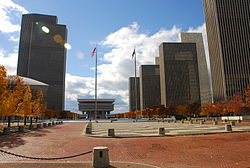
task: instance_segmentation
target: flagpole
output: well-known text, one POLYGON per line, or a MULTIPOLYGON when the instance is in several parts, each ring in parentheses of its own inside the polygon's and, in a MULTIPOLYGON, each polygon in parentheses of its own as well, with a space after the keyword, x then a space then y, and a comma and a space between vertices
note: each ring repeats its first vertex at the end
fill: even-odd
POLYGON ((95 68, 95 120, 97 120, 97 44, 96 46, 96 53, 95 68))
MULTIPOLYGON (((137 111, 138 107, 136 106, 138 106, 137 101, 137 80, 136 75, 137 77, 136 72, 136 51, 135 53, 135 66, 134 64, 135 68, 135 104, 136 118, 136 122, 137 120, 137 111)), ((135 49, 134 50, 135 52, 135 49)))

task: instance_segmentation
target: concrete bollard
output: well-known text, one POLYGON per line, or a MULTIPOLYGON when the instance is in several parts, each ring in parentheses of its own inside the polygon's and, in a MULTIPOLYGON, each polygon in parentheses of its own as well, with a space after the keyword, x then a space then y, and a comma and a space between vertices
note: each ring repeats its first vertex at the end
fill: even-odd
POLYGON ((227 124, 225 126, 225 131, 232 131, 232 126, 227 124))
POLYGON ((87 125, 85 133, 88 134, 92 134, 92 130, 90 126, 89 128, 87 125))
POLYGON ((108 136, 110 136, 114 137, 115 136, 115 132, 114 129, 108 129, 108 136))
POLYGON ((200 125, 203 125, 205 123, 202 121, 200 121, 200 125))
POLYGON ((165 134, 165 128, 159 128, 159 135, 164 136, 165 134))
POLYGON ((218 125, 218 121, 213 121, 213 125, 218 125))
POLYGON ((47 127, 47 123, 43 123, 43 128, 47 127))
POLYGON ((10 133, 10 127, 5 127, 3 130, 3 134, 5 135, 9 135, 10 133))
POLYGON ((109 160, 108 147, 94 147, 93 150, 93 168, 106 168, 110 166, 109 160))
POLYGON ((235 126, 235 122, 233 121, 232 121, 229 123, 233 126, 235 126))
POLYGON ((18 132, 23 133, 24 131, 24 126, 18 126, 18 132))

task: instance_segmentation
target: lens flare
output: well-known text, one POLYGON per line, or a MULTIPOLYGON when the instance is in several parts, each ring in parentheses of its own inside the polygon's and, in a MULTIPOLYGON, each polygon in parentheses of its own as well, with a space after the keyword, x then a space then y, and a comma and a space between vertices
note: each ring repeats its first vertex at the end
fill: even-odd
POLYGON ((66 49, 70 50, 71 49, 71 45, 69 43, 65 43, 64 46, 66 49))
POLYGON ((57 34, 53 36, 54 41, 57 43, 62 43, 63 41, 63 39, 61 35, 57 34))
POLYGON ((47 34, 51 31, 50 30, 48 27, 44 26, 42 26, 42 31, 47 34))

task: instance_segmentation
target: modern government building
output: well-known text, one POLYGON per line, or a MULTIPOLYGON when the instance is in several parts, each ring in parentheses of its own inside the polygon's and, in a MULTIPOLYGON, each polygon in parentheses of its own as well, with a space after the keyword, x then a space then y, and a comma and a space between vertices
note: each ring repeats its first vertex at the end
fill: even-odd
POLYGON ((250 0, 204 0, 203 2, 205 17, 208 42, 211 71, 212 81, 213 99, 215 102, 219 101, 223 101, 231 98, 238 91, 242 92, 250 83, 250 41, 250 0))
POLYGON ((44 83, 49 85, 47 92, 46 100, 48 109, 52 109, 61 113, 64 109, 65 89, 65 79, 66 57, 66 49, 64 46, 67 40, 67 29, 65 25, 58 24, 58 20, 56 16, 45 15, 37 14, 24 14, 22 17, 21 30, 19 48, 18 62, 17 71, 17 75, 30 78, 44 83))

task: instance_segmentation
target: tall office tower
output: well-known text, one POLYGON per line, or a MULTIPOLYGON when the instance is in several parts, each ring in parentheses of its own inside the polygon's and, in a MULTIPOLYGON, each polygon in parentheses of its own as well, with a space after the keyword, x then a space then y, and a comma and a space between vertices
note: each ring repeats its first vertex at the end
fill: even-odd
POLYGON ((197 58, 196 43, 162 43, 160 46, 160 75, 161 97, 161 101, 163 105, 168 106, 188 105, 189 104, 196 103, 200 104, 200 97, 199 78, 197 58))
POLYGON ((235 92, 239 91, 243 91, 250 83, 250 63, 249 59, 250 53, 250 45, 249 41, 250 37, 250 7, 250 0, 204 0, 203 2, 206 24, 208 40, 209 52, 211 69, 212 81, 213 99, 215 102, 229 99, 235 92))
POLYGON ((49 85, 47 93, 47 108, 55 110, 61 112, 64 110, 65 86, 65 78, 66 56, 66 50, 64 46, 67 39, 67 29, 65 25, 57 24, 57 17, 53 16, 37 14, 26 14, 22 16, 21 32, 20 37, 19 51, 17 71, 17 75, 31 78, 45 83, 49 85))
POLYGON ((211 92, 209 78, 208 74, 207 63, 205 53, 203 40, 202 35, 202 33, 181 33, 181 42, 187 42, 196 43, 197 55, 198 65, 199 79, 200 87, 200 91, 201 105, 204 105, 212 102, 211 92))
POLYGON ((140 110, 140 90, 139 85, 140 87, 139 82, 140 82, 139 77, 136 77, 136 88, 135 85, 135 77, 130 77, 129 80, 129 111, 135 111, 136 109, 136 105, 137 107, 137 110, 140 110), (137 101, 137 105, 136 104, 137 101))
POLYGON ((160 85, 160 72, 159 65, 141 65, 140 68, 140 106, 141 110, 150 108, 149 109, 154 107, 154 105, 159 105, 161 104, 160 85))

